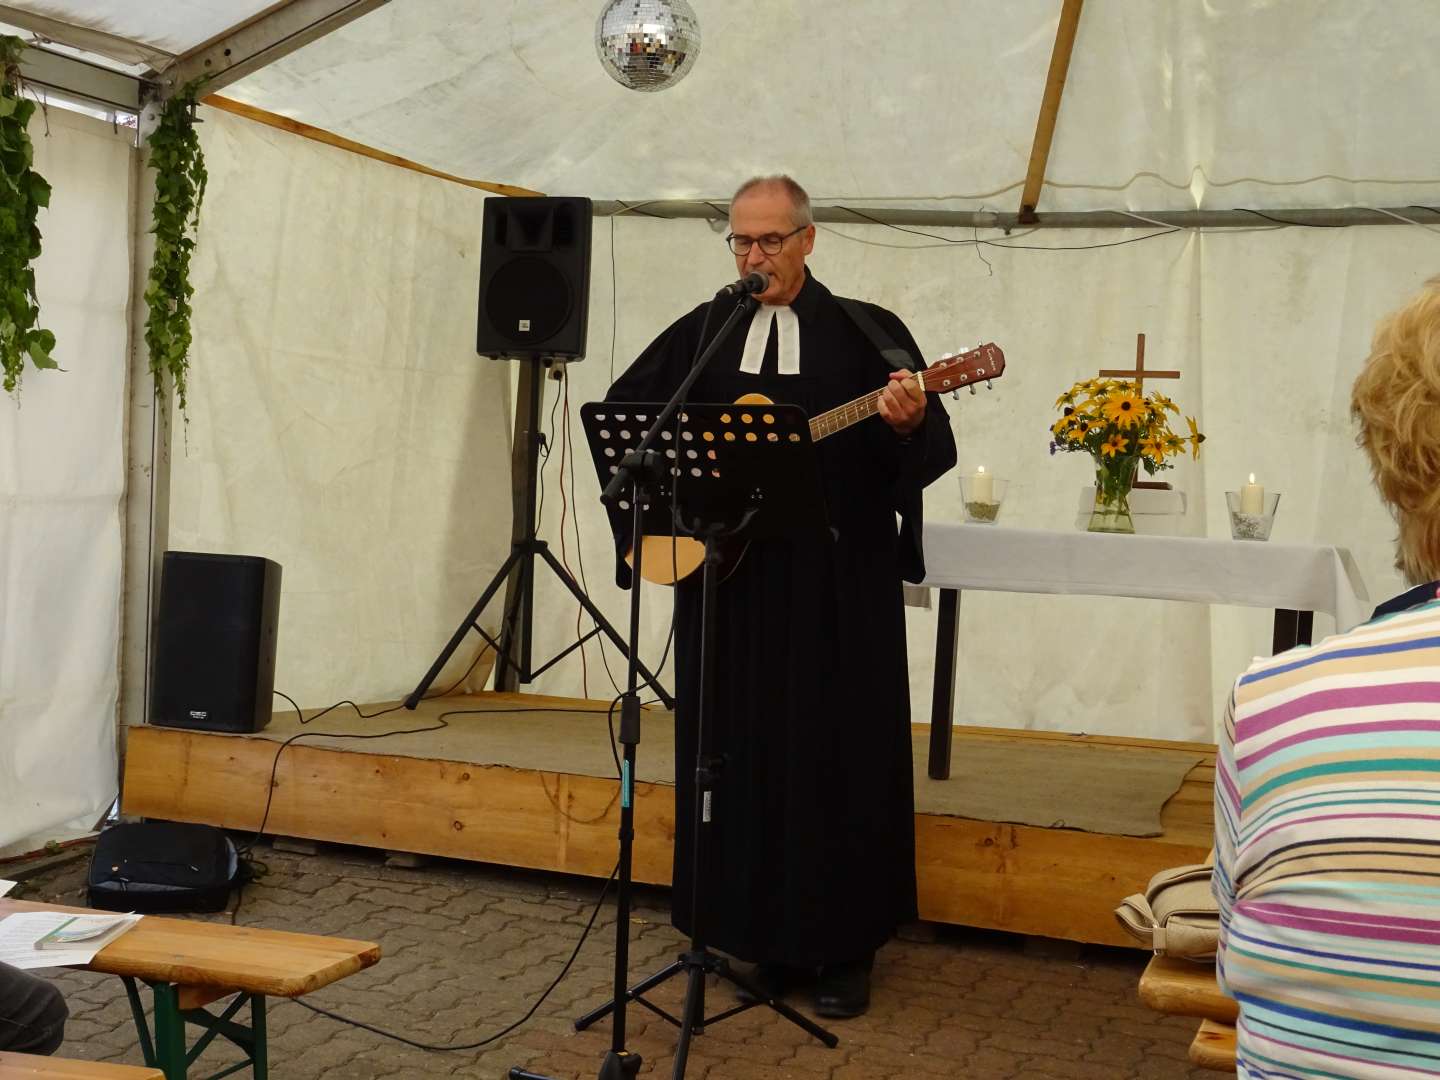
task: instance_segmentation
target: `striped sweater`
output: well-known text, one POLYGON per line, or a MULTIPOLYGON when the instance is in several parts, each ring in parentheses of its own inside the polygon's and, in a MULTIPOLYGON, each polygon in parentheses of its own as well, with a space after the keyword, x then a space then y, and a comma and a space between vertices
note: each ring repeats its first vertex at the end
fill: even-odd
POLYGON ((1362 627, 1254 664, 1235 684, 1220 745, 1215 792, 1216 849, 1214 883, 1222 921, 1217 973, 1221 987, 1239 1002, 1237 1057, 1240 1078, 1339 1077, 1440 1077, 1440 605, 1434 585, 1412 591, 1417 605, 1392 604, 1362 627))

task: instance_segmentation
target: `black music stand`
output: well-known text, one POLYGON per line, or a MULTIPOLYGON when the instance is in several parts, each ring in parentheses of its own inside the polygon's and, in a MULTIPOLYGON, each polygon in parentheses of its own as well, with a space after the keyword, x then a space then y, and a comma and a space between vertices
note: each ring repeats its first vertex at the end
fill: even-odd
MULTIPOLYGON (((713 818, 711 792, 723 766, 723 755, 715 753, 708 722, 714 703, 714 646, 712 640, 722 542, 822 532, 827 524, 815 454, 806 416, 799 407, 774 405, 684 404, 676 412, 660 404, 591 403, 582 407, 581 416, 603 484, 610 484, 620 470, 633 464, 633 448, 656 424, 666 424, 651 441, 661 448, 648 485, 633 487, 615 508, 631 512, 632 532, 689 536, 703 541, 700 701, 698 705, 696 778, 692 816, 694 858, 690 946, 676 961, 627 989, 629 861, 627 851, 629 823, 622 819, 622 850, 617 921, 615 997, 575 1021, 577 1031, 615 1013, 613 1046, 600 1073, 601 1080, 635 1075, 641 1060, 624 1048, 624 1007, 635 1000, 679 1028, 673 1077, 684 1077, 691 1037, 709 1025, 763 1003, 831 1048, 839 1044, 836 1036, 731 970, 728 960, 707 950, 701 916, 703 851, 713 818), (705 1017, 705 977, 712 973, 747 991, 753 1000, 705 1017), (688 977, 682 1016, 677 1018, 643 998, 646 992, 682 972, 688 977)), ((634 746, 638 741, 638 714, 628 742, 622 725, 626 781, 633 777, 634 746)), ((516 1068, 510 1071, 511 1080, 546 1080, 542 1076, 516 1068)), ((642 545, 635 544, 637 589, 642 545)), ((622 800, 622 818, 629 809, 629 799, 622 800)))

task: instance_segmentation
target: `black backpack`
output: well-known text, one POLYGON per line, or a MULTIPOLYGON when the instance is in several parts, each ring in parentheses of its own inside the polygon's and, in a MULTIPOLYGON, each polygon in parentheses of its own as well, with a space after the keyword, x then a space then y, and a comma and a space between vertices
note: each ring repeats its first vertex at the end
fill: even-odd
POLYGON ((92 857, 88 877, 88 902, 91 907, 116 911, 147 913, 220 911, 226 907, 231 889, 239 882, 240 862, 235 845, 223 831, 212 826, 186 823, 147 822, 116 825, 99 834, 92 857))

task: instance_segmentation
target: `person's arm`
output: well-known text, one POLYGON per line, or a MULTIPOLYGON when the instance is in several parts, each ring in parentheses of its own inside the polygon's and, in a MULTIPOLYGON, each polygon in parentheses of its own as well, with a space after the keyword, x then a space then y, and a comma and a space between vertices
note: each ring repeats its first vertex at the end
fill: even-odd
POLYGON ((63 995, 52 982, 0 962, 0 1051, 45 1055, 53 1054, 63 1042, 65 1025, 69 1015, 63 995))
POLYGON ((1227 704, 1218 747, 1214 793, 1214 868, 1212 874, 1212 888, 1219 910, 1220 925, 1216 959, 1216 976, 1218 985, 1223 992, 1230 994, 1225 977, 1225 962, 1230 924, 1236 892, 1236 854, 1240 825, 1241 801, 1238 784, 1239 778, 1235 763, 1235 697, 1233 689, 1227 704))
MULTIPOLYGON (((923 489, 954 466, 957 458, 954 434, 940 394, 931 392, 924 395, 923 419, 909 432, 892 429, 886 435, 899 445, 891 496, 892 504, 900 516, 901 576, 905 581, 918 582, 925 576, 921 538, 923 529, 923 489)), ((896 343, 912 356, 917 372, 925 367, 919 348, 905 325, 894 313, 870 305, 869 311, 896 343)))

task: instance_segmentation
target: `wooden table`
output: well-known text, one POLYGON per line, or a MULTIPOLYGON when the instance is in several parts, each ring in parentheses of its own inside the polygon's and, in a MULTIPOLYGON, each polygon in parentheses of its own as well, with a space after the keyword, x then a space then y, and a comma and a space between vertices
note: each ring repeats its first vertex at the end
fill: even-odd
POLYGON ((1156 956, 1150 961, 1140 980, 1139 996, 1146 1005, 1162 1013, 1201 1018, 1202 1022, 1189 1050, 1191 1061, 1204 1068, 1235 1072, 1235 1024, 1238 1014, 1238 1004, 1219 989, 1213 965, 1156 956))
POLYGON ((155 1068, 110 1064, 0 1051, 0 1080, 164 1080, 163 1074, 155 1068))
MULTIPOLYGON (((265 997, 299 997, 373 964, 380 958, 380 946, 368 942, 184 919, 147 916, 96 955, 86 969, 120 976, 125 983, 147 1064, 161 1069, 166 1080, 186 1080, 188 1066, 218 1034, 245 1051, 256 1080, 268 1080, 265 997), (153 994, 153 1038, 135 980, 148 984, 153 994), (193 1047, 186 1049, 186 1022, 205 1029, 193 1047), (218 1015, 205 1010, 205 1005, 233 995, 235 999, 218 1015), (235 1022, 234 1017, 247 1002, 250 1007, 250 1026, 235 1022)), ((59 911, 96 913, 88 909, 0 899, 0 918, 21 911, 59 911)))

